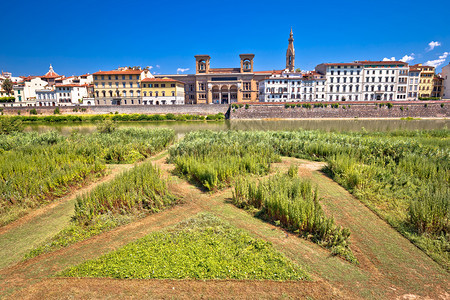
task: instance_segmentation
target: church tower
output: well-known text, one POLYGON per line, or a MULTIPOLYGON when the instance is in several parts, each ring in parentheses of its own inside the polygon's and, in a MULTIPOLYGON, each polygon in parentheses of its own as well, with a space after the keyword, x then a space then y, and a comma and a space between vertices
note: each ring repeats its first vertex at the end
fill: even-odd
POLYGON ((286 69, 290 72, 294 72, 295 70, 295 56, 294 43, 293 45, 294 40, 293 35, 292 28, 291 26, 290 36, 288 40, 289 41, 289 45, 286 54, 286 69))

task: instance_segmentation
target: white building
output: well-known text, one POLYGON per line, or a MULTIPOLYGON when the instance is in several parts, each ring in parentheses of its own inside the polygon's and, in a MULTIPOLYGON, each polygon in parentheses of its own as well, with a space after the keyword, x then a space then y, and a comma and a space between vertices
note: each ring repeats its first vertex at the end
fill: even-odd
POLYGON ((326 76, 327 82, 327 101, 362 101, 387 100, 391 101, 398 100, 406 100, 408 83, 408 73, 409 69, 408 64, 400 61, 356 61, 352 63, 331 63, 321 64, 315 67, 317 72, 326 76))
POLYGON ((291 73, 283 71, 273 71, 271 76, 259 82, 259 102, 278 102, 313 101, 324 101, 326 94, 326 81, 325 76, 313 71, 304 73, 291 73))
POLYGON ((74 105, 78 105, 82 103, 84 98, 88 97, 88 84, 63 84, 55 86, 55 91, 58 104, 64 106, 74 105))
POLYGON ((442 99, 450 100, 450 63, 448 64, 442 68, 442 70, 441 74, 443 78, 443 90, 442 99))
POLYGON ((361 95, 363 79, 363 65, 356 62, 354 63, 326 63, 316 66, 315 71, 320 74, 326 77, 326 101, 361 101, 361 95))
POLYGON ((35 106, 56 106, 58 102, 56 93, 54 89, 46 88, 44 89, 36 90, 36 101, 35 106))
POLYGON ((409 66, 408 81, 408 86, 407 90, 408 94, 407 96, 407 100, 418 100, 419 93, 418 95, 420 80, 420 74, 421 70, 411 66, 410 68, 409 66))

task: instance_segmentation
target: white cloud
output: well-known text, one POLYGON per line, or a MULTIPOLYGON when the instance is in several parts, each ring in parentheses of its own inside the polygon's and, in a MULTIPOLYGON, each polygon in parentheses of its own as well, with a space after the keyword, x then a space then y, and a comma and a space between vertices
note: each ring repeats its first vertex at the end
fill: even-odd
POLYGON ((441 46, 441 43, 437 41, 432 41, 428 44, 429 48, 427 48, 427 51, 431 51, 436 47, 441 46))
POLYGON ((409 55, 404 55, 400 60, 400 61, 405 62, 409 62, 415 59, 415 55, 414 53, 410 53, 412 54, 408 56, 409 55))
POLYGON ((189 70, 189 68, 178 68, 177 70, 177 74, 181 72, 182 73, 183 73, 189 70))
POLYGON ((153 66, 147 66, 148 70, 149 70, 153 69, 153 66))
POLYGON ((387 58, 386 57, 382 59, 384 60, 382 61, 395 61, 396 60, 395 57, 387 58))
POLYGON ((426 62, 425 65, 437 67, 444 63, 447 58, 450 54, 450 52, 445 52, 441 55, 440 55, 438 59, 429 61, 426 62))
POLYGON ((156 65, 156 68, 160 68, 160 65, 156 65))

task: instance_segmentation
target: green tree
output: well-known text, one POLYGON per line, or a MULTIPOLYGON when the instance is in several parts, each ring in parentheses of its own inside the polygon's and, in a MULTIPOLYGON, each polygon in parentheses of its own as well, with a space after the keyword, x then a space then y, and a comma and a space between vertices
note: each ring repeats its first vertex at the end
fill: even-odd
POLYGON ((1 87, 3 87, 1 88, 9 94, 7 95, 11 95, 11 94, 13 90, 13 82, 9 79, 8 78, 4 80, 1 87))

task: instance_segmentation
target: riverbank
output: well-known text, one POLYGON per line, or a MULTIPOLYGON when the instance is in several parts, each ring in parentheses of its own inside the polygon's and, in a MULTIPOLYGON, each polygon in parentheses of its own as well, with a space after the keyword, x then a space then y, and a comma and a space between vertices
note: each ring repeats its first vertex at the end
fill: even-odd
POLYGON ((327 103, 281 103, 283 104, 267 103, 253 104, 242 106, 232 105, 229 114, 229 119, 258 119, 262 120, 273 119, 352 119, 356 118, 367 119, 399 119, 432 118, 445 119, 450 117, 450 101, 421 101, 419 102, 375 102, 371 103, 355 102, 327 103))

